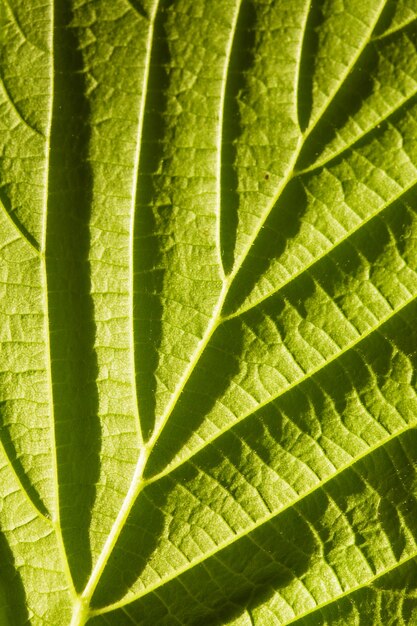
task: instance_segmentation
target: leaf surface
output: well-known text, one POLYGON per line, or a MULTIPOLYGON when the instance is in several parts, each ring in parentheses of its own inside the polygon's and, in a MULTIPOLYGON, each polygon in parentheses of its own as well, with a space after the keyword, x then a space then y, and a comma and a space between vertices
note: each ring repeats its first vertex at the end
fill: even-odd
POLYGON ((417 2, 413 0, 113 0, 53 2, 1 0, 0 267, 0 621, 6 625, 97 626, 226 624, 231 626, 409 624, 417 621, 417 425, 415 297, 417 293, 417 2))

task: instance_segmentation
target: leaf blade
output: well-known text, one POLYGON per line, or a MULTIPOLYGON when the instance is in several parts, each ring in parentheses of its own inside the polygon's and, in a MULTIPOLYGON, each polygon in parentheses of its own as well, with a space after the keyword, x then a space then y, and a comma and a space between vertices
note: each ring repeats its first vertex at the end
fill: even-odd
POLYGON ((416 497, 415 480, 415 302, 417 279, 415 188, 417 155, 415 148, 415 0, 311 3, 307 2, 152 0, 54 4, 54 29, 50 7, 3 0, 5 31, 3 65, 6 132, 0 164, 3 205, 0 259, 4 285, 1 307, 1 470, 4 480, 0 501, 0 554, 8 565, 0 580, 0 611, 9 622, 12 596, 21 608, 18 620, 36 624, 227 623, 231 625, 358 622, 364 614, 372 624, 392 616, 401 624, 415 616, 416 497), (32 77, 23 85, 24 67, 39 73, 41 97, 32 77), (51 392, 48 416, 45 402, 48 378, 51 392), (34 26, 38 15, 45 17, 40 31, 34 26), (10 70, 15 57, 20 78, 10 70))

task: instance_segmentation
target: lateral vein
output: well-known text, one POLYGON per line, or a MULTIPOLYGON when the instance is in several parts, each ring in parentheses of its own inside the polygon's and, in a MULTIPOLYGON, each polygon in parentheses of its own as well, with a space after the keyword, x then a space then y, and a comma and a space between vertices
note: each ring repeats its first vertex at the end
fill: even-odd
MULTIPOLYGON (((271 521, 290 509, 298 505, 304 500, 319 490, 367 456, 382 448, 390 442, 396 439, 413 428, 414 424, 407 424, 406 427, 394 433, 370 447, 354 458, 347 464, 339 468, 332 474, 321 480, 311 488, 301 494, 294 500, 290 502, 277 511, 272 512, 253 523, 243 531, 234 535, 231 539, 217 546, 192 562, 179 569, 174 573, 158 583, 148 588, 144 591, 130 596, 126 598, 91 612, 92 615, 101 615, 118 609, 128 605, 148 595, 179 576, 191 570, 211 557, 216 555, 237 541, 247 536, 261 526, 271 521)), ((402 563, 398 562, 393 565, 392 569, 399 567, 402 563)), ((380 574, 381 576, 389 571, 389 569, 380 574)), ((367 584, 373 583, 373 579, 366 583, 367 584)), ((417 557, 417 548, 416 554, 409 558, 417 557)))
POLYGON ((80 597, 80 601, 83 607, 87 607, 96 588, 110 556, 124 526, 130 512, 143 486, 142 478, 145 464, 147 460, 148 450, 143 444, 143 435, 139 417, 137 388, 135 375, 134 340, 134 317, 133 313, 134 295, 134 225, 141 146, 141 140, 145 111, 147 90, 154 37, 156 15, 160 7, 160 0, 156 0, 152 16, 150 18, 146 47, 145 68, 143 80, 142 91, 138 120, 137 142, 135 156, 132 185, 131 219, 129 244, 130 260, 130 290, 131 294, 130 305, 131 333, 131 367, 132 377, 131 382, 134 392, 136 403, 135 409, 140 445, 140 452, 130 486, 114 523, 100 553, 85 587, 80 597))
POLYGON ((304 382, 310 379, 324 369, 329 365, 360 344, 368 337, 379 330, 381 326, 397 315, 404 309, 417 300, 414 294, 399 307, 393 310, 381 319, 377 325, 371 328, 351 342, 338 352, 317 367, 313 369, 278 393, 273 395, 266 400, 258 404, 255 409, 239 417, 231 424, 224 428, 218 430, 218 432, 200 446, 196 448, 189 456, 181 459, 181 461, 170 465, 164 470, 147 480, 148 485, 159 480, 187 462, 202 450, 213 443, 217 439, 240 423, 254 415, 259 411, 304 382))
POLYGON ((55 527, 55 533, 62 562, 68 584, 69 592, 75 601, 76 592, 66 553, 60 522, 60 503, 57 450, 57 445, 52 374, 52 359, 50 337, 50 324, 47 267, 45 254, 46 250, 50 180, 49 173, 50 169, 51 141, 52 126, 53 122, 55 69, 54 63, 55 29, 55 0, 51 0, 51 38, 50 47, 52 51, 51 60, 51 91, 49 115, 47 126, 45 153, 46 164, 45 169, 44 194, 44 211, 41 242, 41 267, 44 301, 44 325, 47 381, 48 393, 48 404, 50 408, 50 430, 53 478, 55 497, 55 510, 52 517, 55 527))

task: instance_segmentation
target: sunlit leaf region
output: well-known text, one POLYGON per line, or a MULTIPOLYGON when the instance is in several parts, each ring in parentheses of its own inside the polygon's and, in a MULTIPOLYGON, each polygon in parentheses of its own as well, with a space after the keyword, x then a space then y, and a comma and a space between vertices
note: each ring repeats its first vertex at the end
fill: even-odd
POLYGON ((0 0, 0 625, 11 626, 414 626, 417 616, 417 0, 0 0))

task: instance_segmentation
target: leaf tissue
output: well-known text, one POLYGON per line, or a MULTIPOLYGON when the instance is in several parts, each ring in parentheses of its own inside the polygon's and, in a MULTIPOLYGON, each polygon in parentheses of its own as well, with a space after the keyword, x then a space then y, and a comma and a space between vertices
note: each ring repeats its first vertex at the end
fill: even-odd
POLYGON ((417 0, 0 0, 0 626, 285 626, 409 626, 417 623, 417 58, 417 0))

